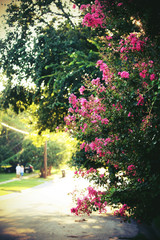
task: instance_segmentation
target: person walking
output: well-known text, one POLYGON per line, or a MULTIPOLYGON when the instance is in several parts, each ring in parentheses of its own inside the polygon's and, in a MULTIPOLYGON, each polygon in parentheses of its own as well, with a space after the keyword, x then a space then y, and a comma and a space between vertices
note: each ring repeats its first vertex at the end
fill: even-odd
POLYGON ((21 168, 19 164, 17 164, 16 169, 16 174, 17 178, 20 178, 20 174, 21 168))
POLYGON ((25 166, 21 165, 20 174, 21 179, 22 178, 24 174, 24 167, 25 166))

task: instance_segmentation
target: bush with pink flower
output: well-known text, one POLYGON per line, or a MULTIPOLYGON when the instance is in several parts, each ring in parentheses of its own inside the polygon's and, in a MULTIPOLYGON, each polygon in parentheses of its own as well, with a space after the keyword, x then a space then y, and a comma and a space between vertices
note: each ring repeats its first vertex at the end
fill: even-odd
POLYGON ((160 143, 160 111, 159 107, 160 93, 159 68, 159 62, 156 53, 157 46, 145 33, 141 28, 139 32, 128 32, 124 29, 116 31, 116 26, 120 27, 120 25, 115 25, 113 29, 107 28, 109 23, 113 26, 117 19, 113 14, 116 8, 118 14, 122 13, 125 8, 125 2, 109 1, 108 2, 96 0, 93 4, 84 5, 80 8, 84 11, 83 25, 94 28, 103 29, 104 33, 104 37, 95 37, 93 42, 99 47, 102 58, 98 60, 96 66, 100 72, 96 79, 86 79, 80 89, 80 94, 84 96, 77 97, 72 93, 69 99, 71 106, 69 115, 65 118, 67 126, 72 134, 80 140, 79 147, 79 151, 75 157, 77 165, 87 168, 76 175, 88 178, 97 184, 106 188, 103 194, 97 195, 98 200, 94 201, 92 194, 86 196, 82 199, 77 200, 77 207, 71 210, 76 214, 83 212, 90 214, 93 209, 103 209, 104 205, 109 204, 116 206, 122 204, 122 208, 116 211, 116 214, 146 221, 150 221, 160 213, 158 202, 160 195, 160 190, 159 186, 160 180, 159 172, 157 166, 159 167, 160 143), (102 175, 96 170, 100 167, 104 167, 105 171, 102 175))

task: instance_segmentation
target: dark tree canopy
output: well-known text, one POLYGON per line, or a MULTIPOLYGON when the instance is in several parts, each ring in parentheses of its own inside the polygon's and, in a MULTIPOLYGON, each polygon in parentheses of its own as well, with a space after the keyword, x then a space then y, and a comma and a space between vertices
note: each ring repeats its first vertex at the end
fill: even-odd
POLYGON ((1 106, 6 108, 12 105, 16 112, 21 111, 33 102, 39 106, 37 114, 38 118, 38 127, 40 131, 48 128, 53 131, 57 125, 63 123, 63 119, 67 112, 68 104, 68 97, 71 92, 78 92, 85 73, 92 75, 94 77, 97 72, 95 68, 95 64, 97 60, 98 51, 95 45, 88 40, 92 33, 93 37, 97 33, 92 32, 88 29, 84 29, 81 25, 77 25, 72 22, 71 15, 65 11, 65 6, 61 5, 61 1, 46 1, 41 5, 41 1, 36 2, 36 4, 31 1, 23 1, 20 7, 12 5, 8 8, 7 22, 10 27, 5 40, 2 44, 1 51, 1 65, 9 80, 1 98, 1 106), (60 10, 65 18, 63 23, 59 24, 59 28, 55 27, 55 15, 49 4, 54 2, 60 10), (51 15, 52 19, 48 21, 45 19, 46 13, 51 15), (17 82, 13 88, 13 78, 17 82), (17 101, 21 101, 21 104, 17 105, 17 101), (31 87, 31 83, 34 83, 34 88, 31 87))

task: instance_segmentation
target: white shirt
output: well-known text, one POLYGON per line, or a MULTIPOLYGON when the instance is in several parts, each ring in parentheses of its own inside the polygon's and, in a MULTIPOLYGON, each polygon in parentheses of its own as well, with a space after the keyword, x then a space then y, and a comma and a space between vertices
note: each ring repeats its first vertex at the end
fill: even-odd
POLYGON ((20 166, 16 166, 16 174, 20 174, 21 168, 20 166))

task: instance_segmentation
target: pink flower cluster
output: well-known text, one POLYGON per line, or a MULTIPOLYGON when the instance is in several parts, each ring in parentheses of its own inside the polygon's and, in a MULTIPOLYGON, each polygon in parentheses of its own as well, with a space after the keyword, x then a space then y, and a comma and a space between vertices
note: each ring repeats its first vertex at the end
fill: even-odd
POLYGON ((85 87, 84 86, 80 86, 82 87, 79 89, 81 95, 85 94, 83 92, 85 91, 85 87))
POLYGON ((143 106, 144 104, 144 98, 142 94, 139 94, 138 99, 137 105, 143 106))
POLYGON ((101 85, 100 78, 95 78, 97 79, 93 79, 91 82, 91 83, 93 86, 97 86, 97 94, 101 93, 106 91, 106 87, 102 84, 101 85))
POLYGON ((121 71, 123 72, 118 72, 118 75, 122 76, 120 77, 123 78, 128 79, 129 77, 129 73, 125 71, 121 71))
POLYGON ((88 191, 87 195, 81 198, 82 199, 78 198, 76 201, 77 203, 77 207, 71 209, 71 213, 75 214, 76 215, 80 215, 86 213, 89 215, 91 214, 93 210, 99 210, 99 213, 106 212, 106 208, 107 202, 103 200, 102 201, 102 197, 105 193, 106 192, 98 191, 96 190, 91 187, 88 187, 87 190, 88 191))
POLYGON ((73 116, 69 115, 64 118, 66 125, 69 125, 75 121, 77 119, 73 116))
POLYGON ((105 16, 102 10, 105 7, 103 6, 102 6, 98 0, 95 0, 95 4, 91 5, 89 4, 85 5, 81 5, 80 10, 86 11, 85 10, 89 11, 90 8, 90 14, 89 12, 85 15, 83 20, 82 23, 84 25, 88 27, 97 28, 99 26, 103 28, 103 25, 105 20, 105 16))
POLYGON ((74 173, 76 177, 78 177, 89 178, 87 177, 91 174, 94 174, 95 173, 96 175, 97 171, 97 170, 93 168, 88 169, 90 170, 82 171, 80 168, 79 171, 75 171, 74 173))
MULTIPOLYGON (((86 119, 88 119, 88 122, 92 124, 96 132, 99 128, 99 124, 105 124, 105 125, 109 123, 109 121, 106 117, 102 117, 105 115, 106 108, 103 102, 103 99, 101 98, 95 97, 92 95, 90 96, 88 100, 85 98, 81 98, 77 99, 77 97, 73 94, 71 94, 69 98, 69 103, 73 106, 69 108, 69 112, 73 114, 73 116, 69 115, 66 117, 64 119, 67 125, 73 126, 77 125, 76 124, 75 120, 81 116, 86 119)), ((84 133, 88 127, 87 121, 84 122, 86 123, 81 123, 79 127, 84 133)), ((84 86, 83 89, 81 86, 81 91, 83 91, 85 90, 84 86)))
POLYGON ((134 65, 133 69, 138 69, 139 73, 139 75, 142 79, 143 80, 142 85, 145 89, 148 85, 149 84, 144 81, 144 80, 148 80, 147 79, 151 81, 152 81, 156 79, 156 75, 157 74, 153 73, 154 69, 153 61, 151 60, 149 60, 148 63, 144 62, 139 62, 135 64, 134 65))
POLYGON ((117 111, 121 111, 119 110, 123 108, 120 102, 115 103, 117 104, 112 104, 112 107, 117 109, 117 111))
POLYGON ((104 80, 107 85, 110 81, 111 82, 113 75, 113 73, 111 73, 109 68, 106 63, 103 62, 103 60, 98 60, 96 64, 97 67, 100 67, 100 72, 101 70, 103 74, 102 75, 102 80, 104 80))
POLYGON ((143 178, 139 178, 138 181, 140 183, 144 182, 144 179, 143 178))
POLYGON ((122 1, 121 3, 118 3, 117 6, 119 7, 123 5, 122 1))
POLYGON ((128 204, 125 204, 122 206, 123 207, 118 210, 114 211, 114 215, 117 216, 122 216, 122 217, 126 216, 126 211, 130 208, 126 205, 128 204))
POLYGON ((128 114, 128 117, 134 117, 134 116, 130 111, 128 114))
POLYGON ((133 165, 129 165, 127 168, 126 174, 129 175, 135 176, 136 174, 136 169, 135 165, 131 164, 133 165))
POLYGON ((108 155, 108 154, 110 155, 111 153, 109 149, 107 151, 106 146, 109 144, 119 140, 117 136, 115 138, 111 137, 105 138, 107 139, 101 138, 95 138, 95 140, 90 143, 85 143, 81 144, 80 148, 82 149, 85 148, 85 152, 92 150, 92 151, 96 151, 97 155, 99 155, 99 157, 103 157, 108 155))
POLYGON ((146 41, 143 41, 138 38, 136 33, 131 33, 124 41, 123 39, 119 42, 120 46, 118 49, 120 52, 121 53, 128 53, 130 50, 131 52, 138 51, 143 51, 143 48, 145 44, 147 39, 144 40, 146 41))

